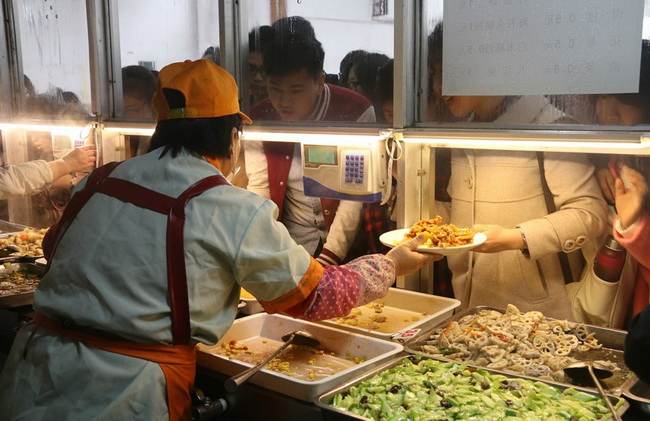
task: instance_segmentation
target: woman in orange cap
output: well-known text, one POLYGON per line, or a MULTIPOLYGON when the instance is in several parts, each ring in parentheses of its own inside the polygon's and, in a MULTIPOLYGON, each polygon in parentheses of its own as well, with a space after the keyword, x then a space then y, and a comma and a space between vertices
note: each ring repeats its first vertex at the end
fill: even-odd
POLYGON ((227 331, 236 316, 240 286, 254 294, 268 313, 283 312, 309 321, 345 315, 354 307, 384 296, 396 276, 412 273, 438 257, 415 252, 419 239, 395 248, 386 255, 365 256, 346 265, 323 267, 292 240, 284 226, 276 221, 277 207, 270 201, 228 183, 225 178, 236 167, 242 123, 251 120, 239 111, 237 85, 227 72, 209 60, 171 64, 160 71, 154 104, 159 118, 149 154, 98 168, 79 184, 59 224, 51 229, 44 245, 50 267, 35 293, 34 302, 37 318, 19 332, 0 379, 0 411, 6 419, 170 419, 189 419, 190 397, 195 371, 195 344, 213 344, 227 331))

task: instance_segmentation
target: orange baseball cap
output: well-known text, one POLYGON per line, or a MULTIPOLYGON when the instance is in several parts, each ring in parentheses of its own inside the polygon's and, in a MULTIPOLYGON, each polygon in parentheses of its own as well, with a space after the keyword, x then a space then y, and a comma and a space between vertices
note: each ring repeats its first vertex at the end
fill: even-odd
POLYGON ((239 114, 243 121, 250 124, 252 120, 246 115, 240 111, 239 103, 238 88, 234 79, 226 70, 209 60, 201 59, 194 61, 189 60, 170 64, 161 69, 158 75, 158 87, 153 99, 153 105, 156 111, 158 121, 181 118, 212 118, 235 114, 239 114), (170 109, 166 99, 163 93, 163 89, 173 89, 183 93, 185 100, 185 108, 170 109))

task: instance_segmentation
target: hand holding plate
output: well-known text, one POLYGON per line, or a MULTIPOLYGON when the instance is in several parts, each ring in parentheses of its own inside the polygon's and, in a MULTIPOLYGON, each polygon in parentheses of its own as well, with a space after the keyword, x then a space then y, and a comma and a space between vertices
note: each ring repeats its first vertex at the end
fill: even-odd
POLYGON ((387 255, 395 264, 395 268, 396 276, 400 276, 409 275, 416 272, 423 266, 434 261, 442 259, 443 255, 433 254, 427 254, 418 252, 420 244, 422 244, 425 235, 421 234, 418 237, 401 244, 388 252, 387 255))
POLYGON ((525 246, 520 230, 515 228, 513 229, 507 229, 499 225, 493 224, 478 224, 471 227, 474 233, 480 233, 486 237, 486 240, 480 245, 475 248, 473 251, 485 253, 494 253, 509 250, 516 250, 524 248, 525 246))

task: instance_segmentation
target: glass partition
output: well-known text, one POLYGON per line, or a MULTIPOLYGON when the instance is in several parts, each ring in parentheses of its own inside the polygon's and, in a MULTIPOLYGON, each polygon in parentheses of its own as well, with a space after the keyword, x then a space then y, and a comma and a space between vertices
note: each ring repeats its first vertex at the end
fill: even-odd
POLYGON ((249 100, 245 107, 250 108, 251 116, 256 123, 271 121, 296 122, 293 124, 307 124, 318 121, 356 123, 392 123, 392 109, 383 112, 381 103, 387 92, 392 96, 392 77, 378 76, 392 71, 394 2, 386 0, 351 1, 334 0, 326 2, 286 2, 277 8, 277 2, 248 2, 243 23, 248 29, 248 50, 246 79, 241 84, 249 93, 249 100))
POLYGON ((426 0, 423 46, 427 59, 421 74, 427 97, 419 114, 420 122, 453 127, 511 128, 518 126, 537 128, 553 128, 560 123, 580 128, 593 125, 617 129, 623 126, 632 130, 650 124, 650 30, 648 1, 581 0, 570 3, 540 0, 461 0, 453 2, 426 0))
POLYGON ((38 117, 64 119, 74 119, 88 117, 91 99, 87 21, 85 3, 71 0, 62 1, 26 0, 21 2, 15 2, 20 48, 19 52, 24 76, 25 113, 32 117, 38 117))
POLYGON ((120 56, 123 102, 122 110, 117 109, 115 113, 118 119, 145 121, 155 121, 155 114, 150 103, 156 88, 156 76, 158 71, 168 63, 205 58, 212 60, 219 64, 220 51, 219 42, 219 2, 204 0, 177 1, 173 0, 125 0, 118 3, 118 9, 120 56))

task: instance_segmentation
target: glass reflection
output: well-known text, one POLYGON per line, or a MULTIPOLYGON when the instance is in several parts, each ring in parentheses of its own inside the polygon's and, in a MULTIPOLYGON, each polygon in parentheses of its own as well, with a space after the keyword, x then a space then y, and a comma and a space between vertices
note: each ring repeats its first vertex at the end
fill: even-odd
MULTIPOLYGON (((58 221, 71 197, 71 190, 70 177, 66 177, 59 180, 55 180, 49 188, 32 196, 31 218, 33 227, 38 228, 45 228, 49 227, 58 221)), ((68 136, 54 136, 49 132, 32 131, 27 133, 28 143, 29 146, 28 155, 30 161, 39 160, 52 161, 61 157, 71 150, 73 146, 72 141, 68 136)))
MULTIPOLYGON (((251 106, 250 115, 255 122, 272 121, 296 122, 303 124, 319 121, 376 123, 376 107, 379 103, 377 79, 380 67, 391 59, 387 54, 375 52, 373 46, 379 46, 381 51, 392 51, 392 36, 378 39, 369 39, 366 34, 375 27, 390 28, 390 24, 372 22, 370 28, 364 13, 368 11, 363 2, 345 3, 335 1, 318 10, 309 10, 309 6, 291 8, 302 13, 278 17, 270 22, 253 18, 256 37, 249 40, 249 81, 252 91, 254 87, 253 77, 266 84, 267 97, 251 106), (345 24, 345 43, 334 42, 341 34, 333 29, 345 24), (349 47, 362 52, 352 61, 349 47), (340 10, 346 10, 346 20, 340 20, 340 10), (269 42, 262 42, 264 33, 268 34, 269 42), (319 17, 308 20, 302 14, 319 17), (261 64, 257 52, 261 44, 261 64), (344 73, 345 81, 341 82, 339 73, 344 73)), ((246 169, 248 177, 247 189, 274 201, 279 209, 279 217, 295 241, 300 244, 323 265, 344 262, 382 247, 376 238, 387 229, 391 222, 389 212, 378 204, 364 204, 360 202, 313 197, 306 192, 303 183, 300 144, 281 142, 246 142, 245 147, 246 169)), ((392 94, 381 98, 392 101, 392 94)))
POLYGON ((90 101, 90 76, 86 10, 84 2, 44 2, 40 0, 24 0, 17 9, 18 23, 21 46, 21 54, 24 76, 26 107, 25 112, 33 116, 54 117, 68 116, 71 104, 77 108, 73 114, 88 115, 90 101))
MULTIPOLYGON (((180 2, 175 0, 129 0, 118 2, 118 13, 122 75, 123 110, 114 112, 117 119, 154 122, 155 116, 151 104, 156 84, 157 71, 168 64, 185 60, 208 59, 220 64, 219 31, 219 2, 207 0, 193 0, 180 2)), ((137 151, 147 150, 146 145, 139 145, 137 151)), ((142 142, 148 142, 143 137, 142 142)))
POLYGON ((444 30, 442 22, 438 22, 428 39, 429 53, 429 69, 428 73, 432 79, 429 104, 433 107, 434 113, 428 114, 437 121, 457 121, 480 122, 526 123, 547 124, 559 122, 566 123, 576 123, 574 119, 555 107, 544 96, 504 95, 448 95, 444 94, 443 77, 444 64, 443 59, 443 38, 444 30))
POLYGON ((278 11, 285 16, 278 16, 275 9, 267 10, 264 6, 249 11, 247 18, 249 23, 249 82, 252 111, 257 108, 255 122, 267 120, 299 121, 304 124, 310 121, 343 121, 363 123, 387 122, 380 109, 377 84, 379 70, 393 55, 393 41, 392 2, 384 2, 380 13, 372 14, 367 2, 347 2, 336 0, 319 6, 303 3, 288 3, 285 10, 278 11), (356 114, 356 111, 343 111, 341 107, 329 114, 319 112, 319 106, 328 103, 331 90, 337 93, 345 92, 346 98, 354 98, 350 104, 353 109, 356 101, 367 101, 374 116, 356 114), (301 76, 305 78, 293 86, 296 78, 286 76, 306 66, 286 63, 293 55, 305 53, 309 47, 298 53, 301 47, 291 46, 313 42, 322 50, 312 62, 321 63, 301 76), (265 101, 273 110, 258 111, 265 101), (310 77, 314 83, 305 83, 310 77))
POLYGON ((266 24, 258 28, 254 29, 249 32, 248 76, 250 106, 252 106, 268 97, 267 83, 267 79, 263 64, 263 50, 273 41, 274 33, 274 29, 266 24))

